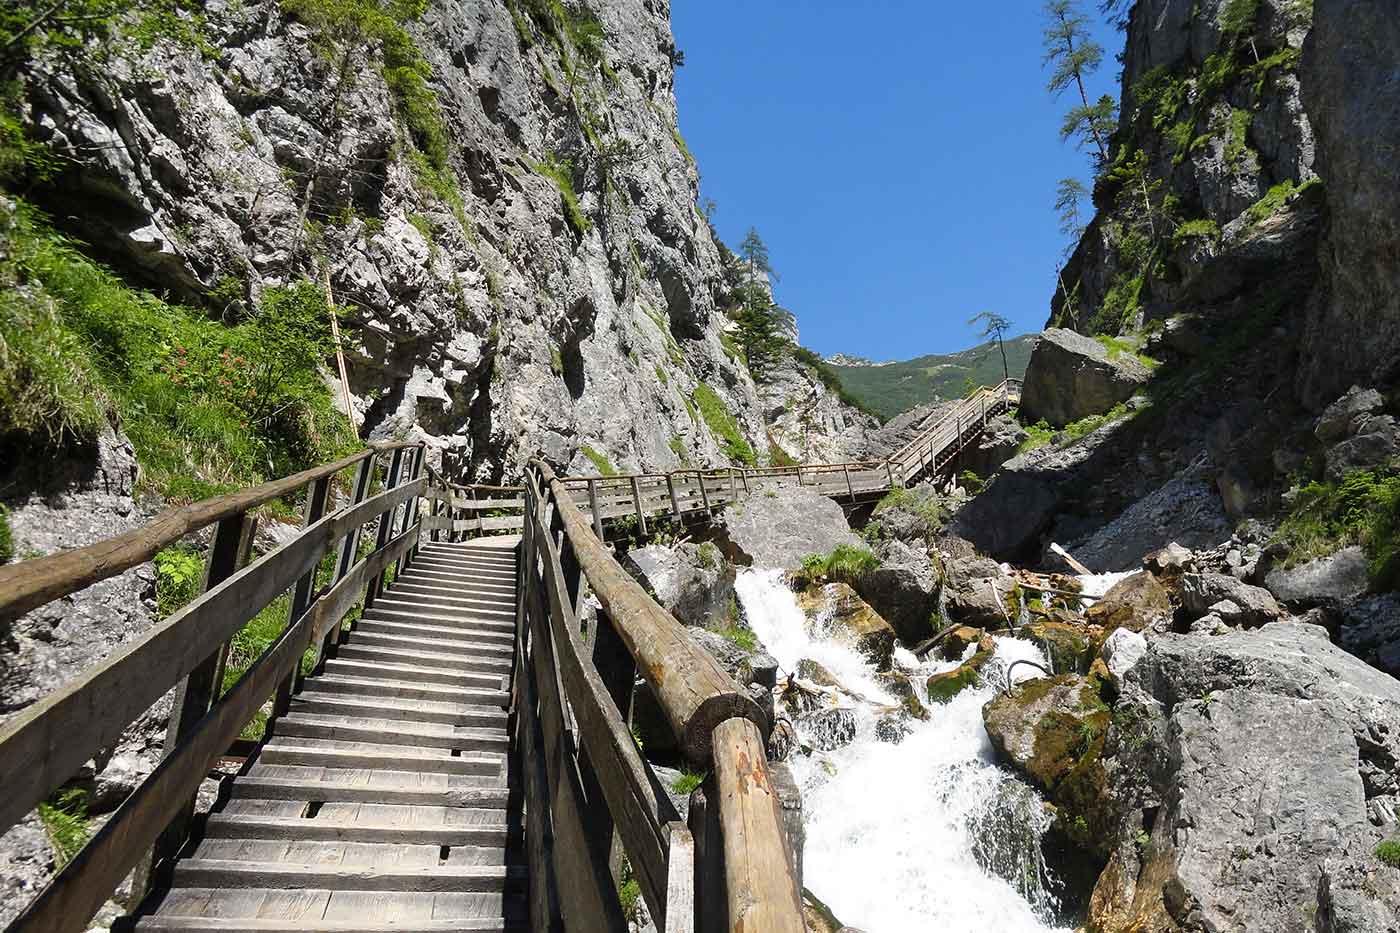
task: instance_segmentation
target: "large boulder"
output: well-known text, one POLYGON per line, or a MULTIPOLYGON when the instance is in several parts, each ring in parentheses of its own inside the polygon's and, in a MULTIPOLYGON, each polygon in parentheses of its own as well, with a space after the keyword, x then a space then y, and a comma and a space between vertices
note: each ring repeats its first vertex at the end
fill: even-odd
POLYGON ((1218 573, 1192 573, 1182 576, 1181 595, 1184 606, 1195 618, 1214 612, 1229 622, 1247 627, 1259 626, 1279 619, 1285 614, 1272 594, 1266 589, 1247 584, 1231 576, 1218 573))
POLYGON ((1004 463, 1014 457, 1028 435, 1024 428, 1011 416, 1003 415, 989 421, 980 435, 959 453, 958 470, 968 470, 984 480, 996 473, 1004 463))
POLYGON ((997 562, 988 558, 974 557, 949 557, 945 562, 944 586, 945 606, 950 620, 961 624, 985 628, 1006 626, 1016 615, 1020 608, 1011 606, 1015 582, 997 562))
POLYGON ((897 540, 886 540, 878 543, 875 550, 880 565, 855 582, 856 590, 888 623, 902 640, 910 644, 915 644, 933 635, 932 618, 937 609, 940 577, 926 550, 897 540))
POLYGON ((1339 641, 1343 648, 1365 661, 1395 677, 1400 677, 1400 594, 1391 593, 1358 600, 1345 607, 1341 612, 1342 620, 1338 635, 1339 641))
MULTIPOLYGON (((1356 903, 1358 874, 1349 854, 1369 852, 1394 826, 1394 806, 1400 791, 1400 683, 1331 644, 1324 628, 1295 622, 1276 622, 1254 631, 1231 631, 1217 635, 1165 635, 1150 642, 1146 653, 1126 674, 1109 741, 1109 796, 1118 812, 1118 842, 1095 890, 1089 927, 1104 930, 1264 930, 1299 933, 1321 930, 1386 930, 1384 925, 1328 925, 1319 919, 1365 916, 1356 903)), ((1369 903, 1382 902, 1400 888, 1400 872, 1372 861, 1361 874, 1371 876, 1369 903)))
POLYGON ((684 624, 690 626, 703 626, 725 617, 734 598, 735 569, 713 544, 682 543, 674 546, 650 545, 629 551, 622 560, 623 565, 648 591, 658 602, 684 624))
POLYGON ((797 601, 811 623, 813 631, 839 633, 851 641, 867 660, 879 670, 888 670, 897 640, 896 631, 846 583, 836 582, 807 588, 797 594, 797 601))
POLYGON ((1151 632, 1158 633, 1166 631, 1170 626, 1173 616, 1173 609, 1168 592, 1155 575, 1149 572, 1140 572, 1124 578, 1113 586, 1086 611, 1086 618, 1089 623, 1100 627, 1102 631, 1095 641, 1100 646, 1117 630, 1124 629, 1133 633, 1151 632))
POLYGON ((852 532, 841 506, 831 499, 808 487, 781 485, 770 485, 725 506, 719 520, 717 541, 732 561, 741 565, 790 570, 798 569, 805 557, 815 554, 827 554, 840 545, 862 547, 862 540, 852 532))
POLYGON ((1131 353, 1113 353, 1100 342, 1067 329, 1051 327, 1042 334, 1031 356, 1025 376, 1020 405, 1023 417, 1030 421, 1043 420, 1056 428, 1089 416, 1106 411, 1135 394, 1150 379, 1150 371, 1131 353))
POLYGON ((1364 595, 1369 587, 1368 561, 1362 547, 1353 546, 1291 568, 1277 567, 1265 576, 1264 585, 1278 601, 1295 609, 1306 609, 1320 606, 1335 607, 1364 595))
POLYGON ((894 490, 877 504, 865 529, 866 534, 877 540, 891 538, 911 543, 922 543, 931 540, 941 532, 946 516, 946 506, 935 488, 926 483, 911 488, 894 490))
POLYGON ((995 752, 1042 790, 1060 811, 1061 823, 1075 841, 1103 855, 1114 830, 1102 800, 1105 786, 1105 772, 1101 761, 1110 718, 1109 708, 1100 701, 1093 682, 1073 673, 1023 682, 1007 693, 999 693, 982 708, 985 728, 995 752))

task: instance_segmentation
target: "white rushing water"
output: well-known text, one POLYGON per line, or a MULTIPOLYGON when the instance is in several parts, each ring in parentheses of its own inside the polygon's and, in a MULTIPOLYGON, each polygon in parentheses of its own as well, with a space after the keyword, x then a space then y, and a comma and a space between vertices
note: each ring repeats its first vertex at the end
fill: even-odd
MULTIPOLYGON (((980 688, 965 690, 946 705, 934 705, 928 722, 908 721, 912 729, 898 744, 876 738, 876 723, 894 700, 876 680, 875 671, 843 632, 809 622, 777 570, 745 570, 735 584, 751 628, 787 674, 804 658, 816 660, 860 700, 845 701, 857 717, 855 741, 834 751, 794 752, 789 761, 802 790, 806 829, 803 881, 844 923, 872 933, 901 933, 926 929, 1004 933, 1041 933, 1057 929, 1051 922, 1054 900, 1047 890, 1037 844, 1049 821, 1037 795, 997 766, 980 717, 982 707, 1004 681, 1005 666, 1020 658, 1045 663, 1040 651, 1028 641, 997 637, 995 659, 980 688)), ((898 648, 895 662, 909 670, 915 683, 957 664, 938 661, 920 665, 910 653, 898 648)), ((1024 665, 1015 671, 1017 681, 1037 672, 1024 665)))

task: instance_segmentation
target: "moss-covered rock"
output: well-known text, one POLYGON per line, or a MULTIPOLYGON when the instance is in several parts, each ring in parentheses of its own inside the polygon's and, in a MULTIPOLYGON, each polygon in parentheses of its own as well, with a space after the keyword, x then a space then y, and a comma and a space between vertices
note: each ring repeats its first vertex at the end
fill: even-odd
POLYGON ((969 626, 959 626, 948 633, 938 645, 938 652, 945 660, 957 660, 962 658, 969 646, 978 644, 984 637, 983 630, 969 626))
POLYGON ((813 625, 835 631, 844 631, 853 641, 859 651, 879 670, 888 670, 897 641, 896 632, 882 616, 867 603, 847 584, 838 582, 807 587, 797 594, 797 602, 813 625))
POLYGON ((1042 649, 1050 663, 1052 670, 1057 673, 1086 673, 1094 656, 1092 633, 1080 622, 1041 620, 1022 626, 1019 632, 1021 636, 1033 641, 1042 649))
POLYGON ((927 697, 931 703, 946 703, 967 688, 980 686, 982 679, 982 670, 992 658, 992 650, 980 650, 954 670, 935 674, 929 677, 926 684, 927 697))
POLYGON ((885 674, 877 675, 877 681, 885 691, 894 697, 903 711, 911 717, 921 720, 927 720, 930 715, 919 698, 909 677, 902 672, 893 671, 885 674))
POLYGON ((997 694, 983 709, 984 725, 996 751, 1044 792, 1057 809, 1062 828, 1071 839, 1102 858, 1107 856, 1116 829, 1105 796, 1106 777, 1102 761, 1104 744, 1110 720, 1110 709, 1102 701, 1092 680, 1072 673, 1054 677, 1034 680, 1019 685, 1009 694, 997 694))
POLYGON ((1165 630, 1171 622, 1173 611, 1168 591, 1153 573, 1142 572, 1121 580, 1087 610, 1086 620, 1103 630, 1094 637, 1092 648, 1096 655, 1112 631, 1122 628, 1141 633, 1145 630, 1165 630))

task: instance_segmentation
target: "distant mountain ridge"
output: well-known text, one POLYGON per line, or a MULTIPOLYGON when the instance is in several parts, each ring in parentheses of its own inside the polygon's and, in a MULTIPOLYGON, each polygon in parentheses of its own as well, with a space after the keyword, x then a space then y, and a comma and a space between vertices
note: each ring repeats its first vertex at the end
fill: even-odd
MULTIPOLYGON (((846 354, 836 354, 826 360, 848 392, 882 417, 888 419, 922 404, 963 397, 970 385, 995 385, 1003 380, 1002 357, 993 341, 957 353, 928 355, 901 362, 876 363, 846 354)), ((1026 334, 1005 340, 1007 366, 1011 379, 1023 378, 1037 334, 1026 334)))

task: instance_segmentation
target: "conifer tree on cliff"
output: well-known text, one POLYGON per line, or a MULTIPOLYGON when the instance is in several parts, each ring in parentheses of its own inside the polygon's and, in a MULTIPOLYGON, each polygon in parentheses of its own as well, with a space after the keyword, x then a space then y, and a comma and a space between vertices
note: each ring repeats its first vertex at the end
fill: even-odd
POLYGON ((1104 95, 1096 103, 1090 104, 1086 87, 1086 77, 1098 69, 1104 57, 1104 49, 1092 39, 1088 30, 1089 20, 1074 0, 1047 0, 1044 7, 1046 22, 1044 33, 1045 64, 1054 67, 1047 87, 1051 94, 1058 96, 1071 87, 1077 90, 1080 103, 1072 107, 1065 117, 1061 129, 1062 140, 1075 139, 1082 148, 1092 145, 1096 151, 1096 165, 1101 167, 1109 162, 1108 139, 1116 119, 1115 106, 1111 97, 1104 95))
POLYGON ((736 318, 738 326, 737 338, 744 351, 750 372, 757 379, 761 379, 787 352, 790 341, 788 335, 794 322, 792 313, 773 302, 769 287, 760 280, 760 275, 772 280, 779 278, 770 264, 768 250, 755 228, 751 228, 740 246, 739 255, 745 271, 742 306, 736 318))

